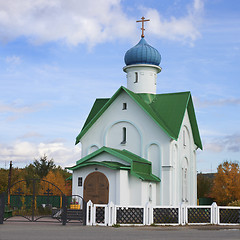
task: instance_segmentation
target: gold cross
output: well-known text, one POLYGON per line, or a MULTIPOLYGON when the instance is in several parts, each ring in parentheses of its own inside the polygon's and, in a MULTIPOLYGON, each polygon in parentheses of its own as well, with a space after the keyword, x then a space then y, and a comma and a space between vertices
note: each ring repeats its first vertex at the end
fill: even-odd
POLYGON ((144 26, 144 22, 149 21, 151 20, 149 19, 145 19, 145 17, 140 18, 143 20, 139 20, 135 22, 142 22, 142 26, 141 31, 142 29, 142 33, 141 37, 144 38, 144 29, 145 31, 144 26))

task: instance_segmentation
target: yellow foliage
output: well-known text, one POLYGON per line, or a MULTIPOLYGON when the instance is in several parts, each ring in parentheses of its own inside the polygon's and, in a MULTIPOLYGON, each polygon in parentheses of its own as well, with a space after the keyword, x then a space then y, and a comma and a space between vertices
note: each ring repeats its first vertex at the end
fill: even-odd
POLYGON ((52 195, 56 196, 56 195, 60 196, 62 191, 65 195, 71 195, 71 186, 66 185, 65 179, 64 178, 60 172, 58 171, 52 172, 54 171, 49 171, 49 172, 46 177, 43 178, 43 181, 41 181, 41 188, 39 192, 40 195, 44 194, 46 191, 47 189, 48 191, 50 190, 52 195), (56 186, 57 186, 57 188, 55 187, 51 184, 50 183, 52 183, 56 186), (61 191, 59 191, 60 188, 61 191), (49 183, 47 182, 51 182, 49 183))
POLYGON ((217 171, 213 184, 211 196, 213 197, 218 204, 222 205, 226 205, 229 203, 240 199, 240 169, 238 164, 226 161, 224 163, 219 165, 217 171))

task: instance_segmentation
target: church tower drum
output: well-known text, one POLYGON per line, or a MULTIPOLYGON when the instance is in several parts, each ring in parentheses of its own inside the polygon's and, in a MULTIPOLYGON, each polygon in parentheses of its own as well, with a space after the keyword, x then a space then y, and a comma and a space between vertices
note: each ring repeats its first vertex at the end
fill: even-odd
MULTIPOLYGON (((144 27, 142 24, 142 34, 141 39, 138 44, 127 51, 124 58, 126 66, 122 70, 127 73, 127 88, 135 93, 145 93, 156 94, 157 76, 158 73, 161 72, 161 68, 159 65, 161 60, 161 56, 158 51, 153 47, 148 44, 144 38, 144 27)), ((140 22, 144 23, 144 17, 140 22)))

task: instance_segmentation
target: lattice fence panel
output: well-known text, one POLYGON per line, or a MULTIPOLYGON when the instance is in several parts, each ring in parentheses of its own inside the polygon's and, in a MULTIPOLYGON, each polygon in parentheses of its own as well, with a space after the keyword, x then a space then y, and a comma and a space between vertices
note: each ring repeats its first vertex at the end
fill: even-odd
POLYGON ((233 224, 239 224, 240 222, 240 209, 219 209, 220 221, 220 223, 233 224))
POLYGON ((104 224, 105 222, 105 207, 96 207, 96 219, 95 219, 97 224, 104 224))
POLYGON ((120 224, 143 224, 143 220, 144 208, 129 208, 123 207, 125 208, 117 208, 117 223, 120 224))
POLYGON ((179 209, 177 208, 154 208, 153 211, 153 222, 156 224, 178 224, 179 220, 178 221, 179 209))
POLYGON ((188 208, 187 215, 188 213, 188 223, 211 223, 211 208, 188 208))

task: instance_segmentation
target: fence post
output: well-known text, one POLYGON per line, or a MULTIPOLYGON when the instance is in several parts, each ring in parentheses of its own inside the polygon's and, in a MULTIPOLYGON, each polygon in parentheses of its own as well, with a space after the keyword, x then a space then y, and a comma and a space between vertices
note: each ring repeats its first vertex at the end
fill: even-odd
POLYGON ((187 213, 187 209, 185 203, 181 203, 180 208, 180 223, 181 225, 185 225, 186 223, 187 213))
POLYGON ((0 193, 0 224, 3 224, 4 218, 5 204, 5 196, 3 192, 1 195, 0 193))
POLYGON ((213 202, 211 206, 211 224, 217 224, 218 222, 218 208, 216 202, 213 202))
POLYGON ((82 203, 83 207, 82 206, 83 214, 83 225, 86 225, 87 218, 86 215, 87 209, 86 205, 87 205, 85 201, 83 200, 85 199, 82 199, 82 203))
POLYGON ((149 202, 147 202, 145 206, 145 225, 151 225, 153 222, 153 211, 152 204, 149 202))
POLYGON ((93 204, 91 200, 90 199, 87 203, 86 214, 86 225, 93 225, 93 204))
POLYGON ((66 225, 67 221, 67 199, 65 195, 63 195, 62 198, 63 202, 62 200, 62 213, 61 215, 62 225, 66 225))
POLYGON ((113 226, 111 225, 115 224, 115 218, 114 214, 115 215, 114 213, 115 207, 113 203, 114 202, 110 202, 108 205, 108 226, 113 226))

